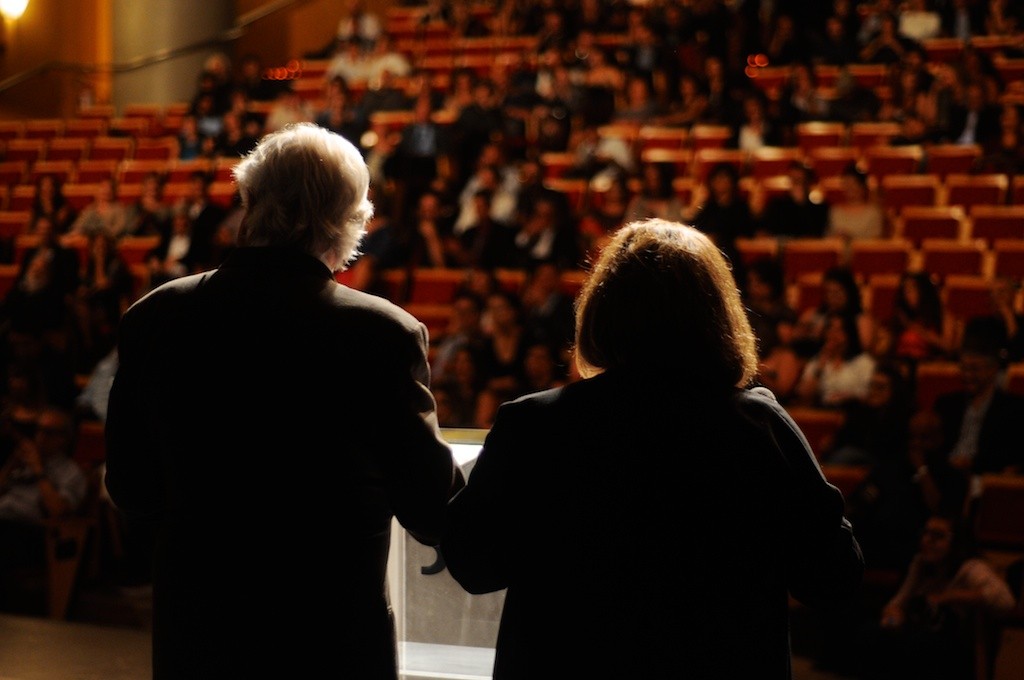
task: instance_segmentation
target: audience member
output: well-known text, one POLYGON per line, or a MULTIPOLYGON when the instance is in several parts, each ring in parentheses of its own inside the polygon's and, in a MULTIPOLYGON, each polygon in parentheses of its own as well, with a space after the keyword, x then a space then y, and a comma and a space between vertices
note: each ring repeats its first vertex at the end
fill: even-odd
POLYGON ((343 4, 346 11, 338 23, 335 35, 338 42, 352 42, 364 50, 372 49, 376 42, 384 33, 384 23, 379 13, 369 7, 365 0, 346 0, 343 4))
POLYGON ((682 221, 685 209, 684 204, 676 193, 673 186, 674 172, 671 164, 651 161, 640 163, 640 187, 630 200, 624 216, 620 219, 625 222, 651 218, 659 218, 671 221, 682 221))
POLYGON ((79 350, 79 367, 82 373, 88 373, 96 363, 116 345, 117 329, 122 315, 134 298, 134 279, 128 264, 117 250, 116 240, 105 232, 97 232, 89 237, 87 262, 75 298, 75 309, 81 346, 79 350))
POLYGON ((893 340, 892 354, 894 358, 908 363, 912 369, 919 362, 947 358, 952 353, 946 336, 945 315, 938 282, 925 271, 907 271, 901 277, 895 296, 893 316, 890 322, 890 330, 893 340))
POLYGON ((798 161, 794 161, 790 166, 787 173, 790 183, 788 191, 766 201, 757 218, 757 232, 767 236, 801 238, 821 237, 825 233, 830 209, 830 205, 818 197, 813 191, 816 183, 813 170, 798 161))
POLYGON ((964 477, 950 466, 942 445, 942 425, 933 411, 918 410, 902 425, 904 437, 888 442, 878 442, 882 447, 876 450, 883 455, 870 461, 864 481, 846 498, 849 518, 858 528, 858 536, 867 562, 879 571, 902 572, 913 556, 918 536, 928 516, 935 513, 961 514, 963 510, 967 487, 964 477))
POLYGON ((444 380, 449 376, 456 349, 469 348, 477 357, 481 356, 486 340, 482 324, 483 300, 476 295, 460 289, 455 295, 451 304, 451 314, 445 330, 437 337, 433 338, 434 348, 431 363, 432 378, 438 381, 444 380))
POLYGON ((125 235, 140 236, 160 236, 165 235, 169 228, 171 209, 164 200, 163 194, 164 188, 164 179, 160 173, 154 171, 146 174, 140 181, 140 190, 138 198, 126 206, 126 224, 125 235))
POLYGON ((911 561, 899 589, 882 610, 874 645, 870 645, 859 658, 866 663, 862 676, 873 680, 919 677, 954 680, 974 677, 976 666, 977 615, 981 614, 991 620, 1009 612, 1015 605, 1014 597, 1007 584, 990 563, 969 549, 966 534, 970 531, 954 516, 937 514, 928 518, 921 532, 918 550, 911 561))
POLYGON ((41 216, 49 219, 58 235, 68 231, 77 214, 63 193, 63 182, 57 177, 51 174, 43 174, 35 181, 35 190, 30 211, 30 224, 34 224, 41 216))
POLYGON ((501 401, 517 396, 520 392, 523 372, 523 362, 529 337, 524 321, 521 301, 517 295, 503 290, 497 290, 489 295, 486 300, 487 317, 483 320, 486 339, 479 367, 487 389, 501 396, 501 401))
POLYGON ((580 249, 586 262, 595 262, 601 250, 614 234, 625 222, 626 215, 632 196, 625 176, 616 176, 603 184, 603 190, 597 191, 597 186, 589 192, 587 206, 579 218, 577 227, 580 249))
POLYGON ((449 236, 445 234, 445 261, 456 267, 508 268, 520 266, 518 249, 516 245, 516 230, 515 225, 494 219, 494 211, 492 207, 494 195, 489 189, 481 188, 474 193, 472 213, 476 215, 476 221, 465 227, 461 233, 449 236))
POLYGON ((757 340, 758 360, 758 381, 770 390, 779 402, 785 405, 790 401, 806 360, 799 356, 790 343, 797 314, 787 300, 784 273, 780 262, 774 257, 759 257, 745 266, 745 281, 741 289, 742 299, 757 340))
POLYGON ((38 239, 35 246, 29 248, 23 253, 14 284, 3 299, 3 317, 12 330, 47 338, 51 341, 64 345, 68 343, 65 334, 72 327, 69 304, 80 280, 79 259, 75 251, 63 245, 50 219, 41 216, 36 223, 35 233, 38 239))
POLYGON ((1017 300, 1021 286, 1019 280, 1006 276, 994 277, 991 283, 991 310, 987 313, 983 313, 972 316, 964 322, 953 347, 954 353, 962 346, 964 338, 980 336, 998 338, 1001 360, 1005 363, 1024 362, 1024 313, 1018 312, 1017 300))
POLYGON ((864 348, 872 347, 875 334, 876 322, 864 309, 860 288, 852 271, 847 266, 837 266, 824 271, 821 285, 821 304, 801 310, 795 327, 792 341, 797 352, 807 358, 821 347, 827 318, 835 313, 854 318, 858 329, 859 345, 864 348))
POLYGON ((1012 101, 1006 101, 999 106, 998 131, 989 137, 982 149, 983 155, 979 163, 979 172, 988 173, 1005 173, 1010 176, 1024 175, 1024 106, 1012 101))
POLYGON ((106 232, 115 239, 119 239, 125 234, 128 227, 126 206, 117 199, 117 185, 114 179, 105 179, 96 183, 96 192, 92 201, 81 210, 72 224, 69 231, 73 233, 87 235, 100 231, 106 232))
POLYGON ((557 366, 564 374, 570 361, 575 322, 574 297, 563 288, 562 274, 565 270, 553 261, 545 261, 537 264, 528 272, 520 297, 523 310, 523 320, 530 337, 545 342, 555 350, 557 366))
POLYGON ((240 72, 234 86, 242 90, 248 100, 256 102, 264 102, 273 101, 277 96, 280 82, 270 78, 266 77, 263 61, 260 55, 256 53, 247 53, 240 61, 240 72))
POLYGON ((840 237, 847 241, 878 238, 882 237, 885 227, 885 213, 880 203, 873 194, 867 174, 852 164, 842 172, 843 199, 829 204, 827 225, 825 235, 831 237, 840 237))
POLYGON ((999 119, 1000 109, 990 101, 982 82, 974 81, 966 81, 964 87, 962 101, 955 101, 951 107, 946 135, 942 138, 946 141, 963 145, 979 145, 985 148, 989 147, 998 136, 1000 129, 999 119))
POLYGON ((1024 451, 1017 441, 1015 435, 1024 419, 1024 397, 1007 391, 1000 383, 1000 372, 1003 367, 1000 338, 996 335, 982 331, 965 337, 958 356, 963 387, 935 398, 934 410, 940 417, 944 430, 944 440, 951 464, 966 474, 975 475, 986 473, 1024 473, 1024 451))
POLYGON ((532 206, 532 210, 525 216, 514 236, 515 261, 519 268, 528 271, 540 263, 551 262, 563 269, 572 269, 580 267, 581 255, 578 249, 576 229, 558 212, 558 204, 550 200, 541 198, 532 206))
POLYGON ((452 153, 452 146, 448 129, 433 118, 430 97, 422 96, 413 103, 413 120, 404 126, 401 132, 391 160, 392 167, 389 173, 400 186, 399 191, 406 205, 411 206, 415 205, 420 195, 431 187, 440 174, 445 173, 452 153))
POLYGON ((202 135, 199 130, 195 115, 186 115, 182 118, 176 134, 179 149, 178 158, 182 160, 191 160, 207 156, 213 149, 213 140, 202 135))
POLYGON ((292 86, 284 86, 279 92, 267 113, 264 123, 264 132, 268 133, 280 130, 289 125, 302 122, 310 122, 314 120, 315 112, 307 101, 306 102, 292 86))
POLYGON ((48 405, 20 422, 22 428, 11 453, 0 467, 0 598, 4 611, 30 615, 40 615, 46 610, 29 597, 25 585, 25 573, 44 573, 46 568, 45 521, 74 515, 85 502, 89 485, 83 470, 71 457, 74 438, 73 422, 68 411, 48 405))
POLYGON ((481 369, 479 355, 466 345, 459 345, 454 348, 445 376, 438 384, 447 398, 449 413, 448 427, 465 428, 486 428, 490 426, 489 416, 482 414, 483 394, 486 390, 486 378, 481 369))
POLYGON ((690 209, 693 226, 709 236, 725 254, 732 264, 738 283, 742 282, 742 262, 736 246, 736 238, 752 236, 755 227, 754 218, 749 205, 740 190, 739 181, 739 171, 730 162, 717 163, 710 169, 706 181, 702 183, 694 193, 690 209))
POLYGON ((316 112, 314 120, 318 125, 338 134, 349 140, 358 147, 363 148, 362 136, 368 128, 368 122, 360 115, 360 111, 353 98, 347 82, 341 76, 335 76, 325 80, 325 97, 321 108, 316 112))
POLYGON ((189 247, 190 253, 189 258, 197 269, 217 266, 223 255, 215 245, 215 237, 218 229, 228 213, 223 206, 212 201, 209 194, 212 177, 208 173, 197 171, 189 175, 187 191, 172 207, 175 212, 184 212, 191 222, 191 240, 196 242, 189 247))
MULTIPOLYGON (((46 518, 66 517, 76 512, 86 497, 87 483, 83 470, 71 457, 74 434, 74 424, 70 414, 65 410, 52 406, 45 406, 34 419, 26 422, 31 428, 17 444, 12 455, 0 469, 0 522, 37 523, 46 518)), ((8 541, 0 541, 5 550, 10 547, 8 541)))
POLYGON ((193 222, 186 210, 177 207, 172 213, 170 229, 153 250, 147 255, 148 279, 148 287, 152 289, 174 279, 196 272, 201 269, 199 255, 201 248, 197 239, 193 222))
POLYGON ((860 341, 855 318, 847 314, 833 313, 826 317, 822 344, 819 350, 807 361, 795 390, 795 397, 798 403, 809 406, 842 409, 851 399, 862 399, 866 397, 876 364, 875 358, 865 351, 860 341))
POLYGON ((914 407, 914 395, 910 378, 905 367, 897 362, 875 362, 866 391, 863 395, 846 400, 842 405, 843 421, 828 447, 820 453, 823 463, 838 465, 860 465, 873 466, 896 459, 902 452, 907 440, 907 426, 914 407))

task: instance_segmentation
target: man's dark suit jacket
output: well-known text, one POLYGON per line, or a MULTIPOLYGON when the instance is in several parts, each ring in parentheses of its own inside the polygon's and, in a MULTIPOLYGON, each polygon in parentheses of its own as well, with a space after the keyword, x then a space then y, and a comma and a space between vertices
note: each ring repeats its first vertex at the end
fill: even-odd
POLYGON ((801 431, 766 389, 745 390, 715 398, 700 389, 664 380, 643 383, 607 373, 502 405, 466 484, 449 506, 449 526, 440 548, 452 575, 471 594, 507 589, 497 641, 494 679, 554 677, 607 678, 790 678, 789 618, 789 595, 810 606, 852 598, 862 578, 863 557, 846 519, 842 494, 825 480, 801 431))
POLYGON ((107 488, 114 503, 125 513, 153 521, 156 532, 153 649, 154 678, 313 677, 332 667, 359 678, 396 678, 395 638, 385 579, 392 516, 421 541, 435 544, 441 531, 445 502, 463 481, 447 444, 441 439, 428 386, 427 337, 422 323, 387 301, 341 286, 322 262, 299 252, 269 248, 238 248, 217 271, 176 279, 153 291, 126 312, 120 330, 119 367, 110 396, 107 430, 107 488))
MULTIPOLYGON (((1024 398, 997 388, 988 409, 983 417, 978 442, 978 450, 970 468, 975 474, 1003 472, 1007 466, 1015 465, 1024 467, 1024 450, 1021 445, 1019 432, 1024 418, 1024 398)), ((959 390, 937 396, 933 407, 942 422, 944 440, 947 450, 951 450, 960 437, 962 422, 970 398, 967 392, 959 390)))

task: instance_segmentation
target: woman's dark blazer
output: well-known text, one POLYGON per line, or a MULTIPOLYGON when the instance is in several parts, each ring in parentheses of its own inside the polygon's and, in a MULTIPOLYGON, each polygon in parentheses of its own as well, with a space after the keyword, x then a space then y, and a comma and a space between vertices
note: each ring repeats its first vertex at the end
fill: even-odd
POLYGON ((843 497, 825 479, 799 428, 765 388, 742 390, 717 398, 686 385, 642 383, 607 373, 502 405, 464 489, 449 504, 448 528, 440 546, 452 576, 471 594, 507 589, 497 641, 495 679, 549 677, 626 678, 790 678, 789 597, 813 607, 851 599, 858 590, 864 561, 845 515, 843 497))
POLYGON ((426 328, 391 302, 339 285, 323 262, 299 252, 272 248, 237 248, 218 270, 176 279, 148 294, 127 311, 120 326, 119 365, 108 404, 106 486, 114 503, 129 516, 155 526, 153 653, 154 678, 320 677, 328 667, 352 678, 397 679, 395 632, 387 599, 386 566, 393 517, 422 542, 435 544, 440 537, 446 502, 463 478, 439 430, 429 389, 426 328))

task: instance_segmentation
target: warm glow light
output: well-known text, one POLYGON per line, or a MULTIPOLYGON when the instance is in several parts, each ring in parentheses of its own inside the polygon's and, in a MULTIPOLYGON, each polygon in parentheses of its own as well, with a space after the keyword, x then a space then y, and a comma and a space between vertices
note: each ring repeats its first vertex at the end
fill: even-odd
POLYGON ((27 7, 29 0, 0 0, 0 14, 9 19, 14 20, 19 19, 23 14, 27 7))

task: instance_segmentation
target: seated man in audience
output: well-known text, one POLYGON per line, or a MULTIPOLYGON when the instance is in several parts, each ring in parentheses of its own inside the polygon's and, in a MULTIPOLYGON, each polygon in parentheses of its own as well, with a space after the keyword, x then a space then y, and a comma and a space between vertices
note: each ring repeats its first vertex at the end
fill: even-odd
POLYGON ((42 564, 45 553, 44 534, 39 525, 43 520, 74 515, 82 505, 87 495, 88 485, 84 472, 71 457, 74 427, 70 412, 53 406, 46 406, 37 413, 16 421, 20 426, 13 450, 0 469, 0 599, 5 610, 15 594, 19 601, 25 597, 16 575, 25 569, 32 569, 42 564))
POLYGON ((954 466, 972 475, 988 473, 1024 473, 1024 450, 1021 446, 1019 436, 1020 425, 1024 420, 1024 397, 1007 392, 999 380, 1001 374, 1003 349, 998 334, 980 332, 964 336, 959 357, 963 386, 960 390, 940 395, 936 398, 934 409, 943 423, 945 440, 950 462, 954 466))

